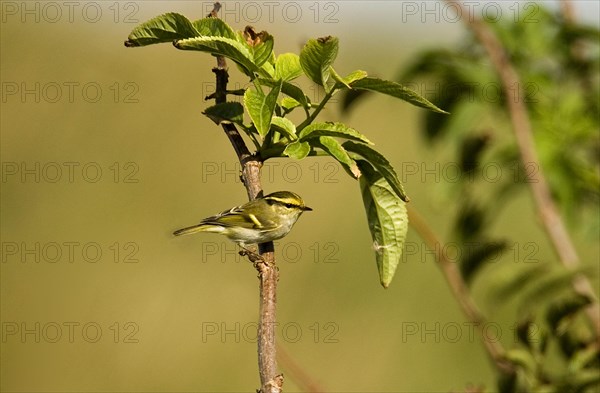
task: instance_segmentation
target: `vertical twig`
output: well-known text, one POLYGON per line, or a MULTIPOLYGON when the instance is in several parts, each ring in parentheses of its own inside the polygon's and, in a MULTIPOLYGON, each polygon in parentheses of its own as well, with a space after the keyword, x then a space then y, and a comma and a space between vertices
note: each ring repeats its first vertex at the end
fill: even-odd
MULTIPOLYGON (((537 170, 528 172, 527 176, 537 211, 546 232, 562 264, 569 269, 576 269, 579 264, 579 259, 576 251, 552 197, 549 187, 538 157, 529 117, 524 101, 519 99, 514 99, 513 93, 514 89, 522 90, 523 86, 518 75, 501 43, 494 33, 484 22, 477 18, 462 18, 484 48, 492 64, 499 76, 506 98, 509 114, 522 162, 526 164, 533 164, 537 170)), ((578 275, 573 282, 576 291, 592 300, 592 304, 585 310, 594 328, 596 336, 600 341, 600 310, 597 297, 588 279, 582 275, 578 275)), ((444 0, 461 10, 461 15, 470 15, 459 0, 444 0)), ((517 97, 525 97, 524 91, 520 91, 517 97)))
MULTIPOLYGON (((283 375, 277 373, 277 366, 275 340, 276 312, 276 293, 278 277, 278 269, 275 264, 274 249, 273 242, 259 244, 259 253, 261 257, 259 261, 254 261, 257 269, 260 283, 259 288, 260 299, 258 333, 257 341, 258 345, 258 362, 261 385, 260 393, 278 393, 282 391, 283 375)), ((230 141, 242 166, 242 180, 247 192, 250 201, 262 195, 260 172, 262 161, 257 155, 251 154, 235 125, 230 123, 223 123, 222 127, 230 141)), ((228 75, 228 70, 225 58, 217 55, 217 67, 213 68, 216 78, 216 89, 214 97, 217 104, 226 102, 228 75)), ((216 2, 212 11, 208 16, 216 17, 221 7, 220 3, 216 2)))
POLYGON ((573 6, 570 0, 560 0, 560 7, 561 13, 567 23, 574 23, 575 19, 575 14, 573 6))

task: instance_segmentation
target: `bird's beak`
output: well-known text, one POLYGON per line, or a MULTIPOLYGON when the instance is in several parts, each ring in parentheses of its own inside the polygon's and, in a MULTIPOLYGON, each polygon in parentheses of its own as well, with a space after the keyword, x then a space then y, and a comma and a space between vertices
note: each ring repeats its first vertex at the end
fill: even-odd
POLYGON ((313 211, 313 209, 307 206, 304 206, 302 209, 302 211, 313 211))

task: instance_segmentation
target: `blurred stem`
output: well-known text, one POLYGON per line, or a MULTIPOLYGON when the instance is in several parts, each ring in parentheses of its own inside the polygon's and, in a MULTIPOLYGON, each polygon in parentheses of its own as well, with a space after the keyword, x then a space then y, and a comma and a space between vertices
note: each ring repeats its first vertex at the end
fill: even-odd
MULTIPOLYGON (((514 88, 522 90, 523 85, 518 74, 502 44, 493 31, 481 20, 477 18, 462 18, 483 47, 500 78, 517 144, 523 164, 528 165, 533 164, 537 171, 528 171, 527 176, 537 211, 546 232, 562 264, 569 269, 576 269, 579 264, 579 258, 565 225, 554 202, 545 176, 538 157, 529 116, 524 101, 520 99, 514 99, 514 88)), ((600 340, 600 310, 597 297, 592 286, 587 278, 579 274, 574 280, 573 284, 576 291, 592 300, 592 304, 585 310, 594 328, 597 340, 600 340)), ((470 15, 459 0, 444 0, 461 10, 461 15, 470 15)), ((516 97, 525 97, 523 90, 516 97)))
MULTIPOLYGON (((278 270, 275 264, 273 241, 259 245, 260 259, 251 258, 259 274, 259 291, 260 297, 258 335, 257 339, 258 345, 258 362, 261 385, 260 393, 278 393, 282 391, 283 375, 277 375, 277 366, 275 340, 276 312, 276 292, 278 277, 278 270)), ((231 143, 242 166, 242 180, 245 186, 249 200, 253 200, 263 195, 260 176, 260 170, 263 163, 259 156, 251 154, 239 132, 234 124, 221 124, 231 143)), ((228 68, 224 57, 217 55, 217 67, 213 68, 216 78, 216 85, 215 100, 217 104, 226 102, 228 75, 228 68)), ((217 2, 209 16, 216 18, 221 5, 217 2)))
POLYGON ((284 347, 278 345, 278 358, 289 379, 295 382, 301 390, 302 392, 309 393, 317 393, 326 391, 324 388, 314 381, 311 378, 306 372, 287 352, 284 347))
POLYGON ((457 264, 449 260, 443 251, 445 248, 431 228, 418 212, 409 204, 408 209, 409 224, 419 235, 425 242, 428 248, 434 251, 438 265, 441 269, 442 273, 461 309, 469 321, 476 327, 480 334, 482 342, 487 352, 499 372, 512 375, 515 371, 513 365, 504 358, 505 350, 499 342, 489 340, 485 335, 484 328, 486 325, 486 319, 481 312, 471 296, 468 287, 462 277, 457 264))
POLYGON ((560 9, 564 19, 567 23, 574 23, 575 19, 574 10, 572 3, 570 0, 560 0, 560 9))

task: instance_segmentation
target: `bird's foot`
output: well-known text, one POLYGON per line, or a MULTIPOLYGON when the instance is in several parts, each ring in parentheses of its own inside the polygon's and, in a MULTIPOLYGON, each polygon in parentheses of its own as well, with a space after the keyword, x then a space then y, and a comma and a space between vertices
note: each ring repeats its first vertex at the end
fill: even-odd
POLYGON ((254 267, 258 270, 260 268, 260 264, 266 264, 266 262, 262 256, 256 252, 244 247, 244 246, 240 245, 241 250, 239 251, 239 255, 243 256, 247 256, 249 260, 253 263, 254 267))

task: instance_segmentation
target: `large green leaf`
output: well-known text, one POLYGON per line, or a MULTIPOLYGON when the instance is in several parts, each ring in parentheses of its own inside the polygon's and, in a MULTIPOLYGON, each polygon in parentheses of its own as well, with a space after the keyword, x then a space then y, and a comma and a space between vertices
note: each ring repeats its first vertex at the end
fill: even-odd
POLYGON ((273 116, 271 126, 276 128, 276 130, 282 133, 288 137, 292 141, 297 139, 296 130, 295 124, 288 119, 276 116, 273 116))
POLYGON ((362 196, 375 251, 381 284, 386 289, 391 282, 401 258, 408 227, 408 217, 405 202, 399 198, 382 175, 377 172, 367 161, 359 160, 357 164, 363 174, 359 180, 362 196))
POLYGON ((193 22, 193 25, 200 35, 205 36, 216 36, 223 37, 231 39, 236 40, 236 34, 234 30, 225 22, 222 19, 210 17, 207 17, 193 22))
POLYGON ((321 86, 325 86, 330 76, 330 67, 338 55, 339 41, 336 37, 329 36, 316 39, 310 39, 303 48, 300 54, 300 64, 306 75, 314 82, 321 86))
POLYGON ((565 269, 561 267, 553 270, 542 276, 538 276, 524 291, 519 294, 519 302, 518 309, 521 313, 526 314, 530 312, 533 307, 549 300, 563 296, 571 291, 574 278, 586 271, 586 268, 580 268, 575 270, 565 269))
POLYGON ((283 84, 279 81, 271 79, 261 78, 259 80, 260 84, 265 84, 268 86, 273 87, 281 83, 281 93, 282 93, 296 100, 306 109, 310 109, 310 101, 301 89, 293 84, 292 83, 283 81, 283 84))
POLYGON ((299 56, 293 53, 285 53, 278 56, 275 65, 275 78, 280 79, 284 81, 289 81, 294 79, 302 75, 303 71, 300 62, 299 56))
MULTIPOLYGON (((600 372, 597 366, 594 368, 581 370, 573 375, 569 385, 564 387, 563 391, 584 392, 592 392, 596 391, 600 383, 600 372)), ((562 387, 557 388, 561 389, 562 387)))
POLYGON ((511 349, 505 352, 504 357, 512 363, 520 366, 524 368, 526 372, 531 373, 535 372, 537 364, 535 359, 532 353, 524 349, 518 348, 514 348, 516 349, 511 349))
POLYGON ((388 182, 395 193, 399 197, 406 202, 410 201, 403 188, 393 167, 385 157, 374 149, 367 145, 350 141, 343 142, 343 147, 348 151, 358 154, 370 162, 376 169, 388 182))
MULTIPOLYGON (((274 39, 272 35, 265 31, 257 33, 252 26, 247 26, 244 32, 239 32, 236 39, 245 46, 251 54, 254 62, 260 68, 267 60, 271 59, 273 55, 274 39)), ((274 71, 271 68, 270 71, 274 71)))
POLYGON ((301 88, 291 83, 287 82, 282 82, 281 92, 284 94, 294 99, 300 103, 303 107, 308 110, 311 105, 310 99, 305 95, 301 88))
POLYGON ((250 47, 253 54, 254 61, 257 66, 262 66, 271 56, 273 52, 274 44, 274 40, 273 36, 269 34, 265 34, 262 41, 258 44, 250 47))
POLYGON ((548 307, 546 314, 546 320, 551 329, 559 334, 561 330, 560 328, 564 320, 567 320, 583 308, 593 302, 587 297, 579 294, 575 294, 570 296, 558 299, 548 307))
POLYGON ((352 88, 350 84, 358 80, 366 78, 368 74, 365 71, 359 70, 354 71, 345 77, 341 77, 331 66, 330 68, 331 76, 338 83, 337 87, 340 88, 343 86, 350 89, 352 88))
POLYGON ((219 124, 224 121, 232 122, 238 124, 243 125, 243 116, 244 110, 242 104, 237 102, 227 102, 225 103, 217 104, 207 108, 205 110, 203 113, 217 124, 219 124))
POLYGON ((478 271, 484 266, 486 262, 495 260, 507 247, 507 243, 504 241, 490 241, 481 240, 471 243, 467 242, 466 245, 473 245, 468 247, 468 252, 465 252, 460 261, 460 270, 464 280, 468 284, 470 284, 478 271))
POLYGON ((254 63, 253 56, 245 45, 233 39, 215 36, 203 36, 176 41, 174 45, 176 48, 184 50, 196 50, 210 53, 216 55, 220 55, 228 58, 239 64, 247 75, 253 77, 253 72, 260 72, 260 68, 254 63))
POLYGON ((166 13, 150 20, 140 25, 133 29, 125 43, 127 47, 143 46, 194 37, 201 35, 194 27, 192 23, 183 15, 176 13, 166 13))
POLYGON ((274 64, 273 62, 273 65, 270 61, 266 61, 261 65, 262 75, 265 75, 272 79, 274 78, 275 71, 274 64))
POLYGON ((265 137, 269 131, 275 107, 280 90, 280 85, 277 85, 266 95, 261 91, 253 89, 248 89, 244 96, 244 105, 245 105, 249 115, 261 137, 265 137))
POLYGON ((310 145, 306 142, 295 141, 286 146, 285 151, 284 149, 284 154, 290 157, 300 160, 306 157, 309 153, 311 149, 310 145))
POLYGON ((300 102, 299 102, 294 99, 286 96, 281 99, 280 104, 281 108, 287 113, 291 112, 294 108, 299 107, 301 106, 300 102))
POLYGON ((319 147, 342 164, 342 166, 348 174, 354 178, 358 178, 360 176, 360 172, 355 162, 337 140, 328 136, 322 136, 317 139, 310 139, 309 143, 314 146, 319 147))
POLYGON ((334 122, 324 122, 320 123, 314 123, 303 128, 299 135, 299 139, 302 141, 322 136, 331 136, 360 141, 366 143, 371 143, 364 135, 342 123, 334 122))
POLYGON ((396 82, 369 77, 368 77, 354 81, 350 85, 353 89, 373 91, 401 99, 417 106, 431 110, 435 112, 447 114, 447 112, 441 109, 414 91, 396 82))
POLYGON ((572 357, 569 363, 568 368, 571 372, 577 372, 590 365, 597 359, 600 354, 600 347, 593 345, 591 345, 576 352, 572 357))
POLYGON ((538 279, 548 273, 548 264, 533 264, 531 265, 527 265, 523 268, 515 272, 511 271, 506 275, 499 275, 491 287, 488 297, 488 301, 492 303, 493 307, 497 307, 510 301, 519 295, 528 287, 538 279))

